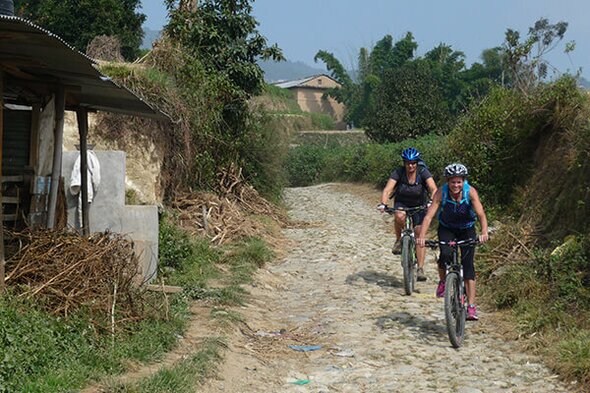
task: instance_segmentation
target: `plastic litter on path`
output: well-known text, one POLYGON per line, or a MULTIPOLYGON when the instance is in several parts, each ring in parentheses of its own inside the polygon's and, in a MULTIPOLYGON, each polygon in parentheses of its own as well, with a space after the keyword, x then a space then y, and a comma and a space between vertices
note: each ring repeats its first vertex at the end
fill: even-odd
POLYGON ((301 352, 306 352, 315 351, 320 349, 323 347, 320 345, 311 345, 307 346, 293 345, 289 345, 288 347, 296 351, 301 352))
POLYGON ((297 380, 289 383, 296 385, 305 385, 310 383, 311 381, 307 379, 303 380, 297 380))

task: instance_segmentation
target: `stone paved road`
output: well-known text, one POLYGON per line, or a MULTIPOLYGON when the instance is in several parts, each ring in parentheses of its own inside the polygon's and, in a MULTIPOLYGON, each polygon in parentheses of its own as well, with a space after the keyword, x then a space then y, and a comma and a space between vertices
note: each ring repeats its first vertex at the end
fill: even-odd
POLYGON ((485 312, 481 312, 480 322, 468 323, 468 338, 460 350, 451 349, 444 325, 443 302, 434 297, 436 271, 431 259, 427 268, 428 282, 417 284, 420 292, 407 297, 403 295, 399 258, 390 254, 391 234, 378 213, 361 198, 345 192, 347 185, 322 185, 286 190, 285 197, 292 219, 312 223, 283 231, 292 244, 287 255, 276 264, 261 273, 255 286, 249 289, 253 295, 251 303, 240 310, 250 329, 243 329, 231 342, 218 378, 211 380, 199 391, 214 392, 454 392, 466 393, 487 392, 568 392, 567 388, 544 366, 531 356, 518 351, 514 345, 489 334, 485 312), (286 344, 295 343, 323 346, 319 351, 304 353, 292 351, 286 344), (287 334, 270 336, 266 333, 287 329, 287 334), (309 383, 295 386, 297 381, 309 383))

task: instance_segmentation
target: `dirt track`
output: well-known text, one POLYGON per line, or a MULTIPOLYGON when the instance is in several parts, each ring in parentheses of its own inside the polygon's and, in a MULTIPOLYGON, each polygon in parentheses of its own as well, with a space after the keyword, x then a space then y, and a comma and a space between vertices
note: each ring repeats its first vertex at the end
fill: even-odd
POLYGON ((210 380, 199 392, 462 392, 564 392, 568 391, 549 370, 532 357, 517 351, 515 345, 493 336, 485 310, 480 311, 480 321, 467 324, 468 336, 463 349, 451 349, 444 326, 443 303, 434 297, 436 272, 430 256, 427 268, 428 282, 417 284, 420 292, 409 297, 403 295, 399 258, 390 254, 391 238, 388 227, 365 199, 347 192, 348 185, 322 185, 313 187, 286 190, 285 198, 293 219, 309 223, 283 231, 291 243, 288 254, 274 265, 261 271, 253 288, 251 303, 240 310, 246 322, 231 342, 217 379, 210 380), (303 353, 289 349, 290 344, 323 346, 320 350, 303 353))

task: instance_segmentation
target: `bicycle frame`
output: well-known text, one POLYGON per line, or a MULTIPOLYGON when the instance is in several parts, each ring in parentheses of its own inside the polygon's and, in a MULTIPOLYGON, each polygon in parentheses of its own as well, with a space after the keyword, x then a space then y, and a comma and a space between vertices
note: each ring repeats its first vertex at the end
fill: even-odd
POLYGON ((453 347, 458 348, 462 345, 464 338, 467 300, 466 302, 466 289, 463 274, 462 264, 459 260, 459 248, 462 246, 469 246, 478 244, 478 240, 473 239, 446 242, 442 241, 435 242, 433 241, 426 241, 426 245, 432 247, 443 245, 451 246, 452 254, 452 258, 451 263, 446 266, 445 296, 445 317, 449 338, 453 347))
POLYGON ((417 206, 419 207, 405 208, 401 207, 395 208, 388 208, 384 211, 394 215, 395 211, 402 211, 406 212, 404 229, 402 230, 400 239, 402 250, 401 262, 403 271, 404 281, 404 289, 406 295, 410 295, 414 291, 415 279, 415 272, 417 264, 417 259, 415 241, 413 214, 426 208, 426 206, 417 206))

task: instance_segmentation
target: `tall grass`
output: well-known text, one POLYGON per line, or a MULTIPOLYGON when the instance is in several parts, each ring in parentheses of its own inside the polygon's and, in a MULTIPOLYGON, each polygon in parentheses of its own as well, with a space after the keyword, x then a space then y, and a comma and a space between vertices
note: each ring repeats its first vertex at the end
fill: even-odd
POLYGON ((169 320, 155 314, 136 324, 120 322, 120 327, 124 328, 114 338, 92 325, 83 313, 79 313, 66 320, 49 315, 35 305, 21 299, 7 295, 0 298, 0 345, 2 349, 0 360, 0 392, 57 392, 77 390, 84 386, 88 380, 95 380, 107 375, 119 374, 125 370, 129 360, 148 361, 157 359, 166 351, 172 348, 176 342, 176 337, 184 330, 186 304, 180 299, 173 300, 168 314, 169 320))
POLYGON ((147 379, 135 384, 126 384, 112 387, 111 390, 123 393, 146 393, 169 392, 179 393, 195 391, 195 386, 202 382, 205 378, 212 375, 216 368, 216 364, 221 360, 221 350, 225 345, 222 339, 212 338, 204 341, 200 346, 201 348, 197 353, 193 354, 177 363, 172 367, 168 369, 163 369, 147 379))
POLYGON ((450 159, 450 155, 446 147, 446 137, 434 134, 393 144, 384 144, 366 143, 345 146, 331 145, 326 146, 316 145, 303 145, 290 149, 285 164, 290 186, 305 186, 323 182, 340 181, 346 181, 367 182, 382 187, 395 167, 402 165, 401 153, 406 147, 413 146, 420 150, 433 175, 437 178, 450 159))

